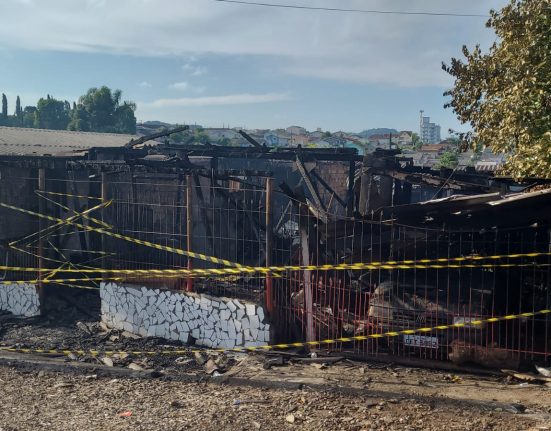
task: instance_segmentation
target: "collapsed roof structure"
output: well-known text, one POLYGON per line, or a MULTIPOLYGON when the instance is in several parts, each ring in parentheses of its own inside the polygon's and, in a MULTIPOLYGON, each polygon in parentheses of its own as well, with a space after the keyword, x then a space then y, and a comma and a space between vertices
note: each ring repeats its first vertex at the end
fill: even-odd
MULTIPOLYGON (((396 150, 380 150, 361 157, 354 148, 268 148, 242 132, 250 147, 172 144, 128 136, 0 128, 0 145, 8 149, 0 158, 0 202, 7 205, 0 208, 0 257, 8 267, 37 268, 37 273, 5 272, 5 281, 32 280, 46 293, 68 282, 52 283, 48 279, 71 279, 71 285, 109 288, 109 301, 118 301, 109 277, 116 274, 116 284, 148 288, 168 301, 170 291, 194 293, 216 310, 221 327, 190 329, 186 330, 196 343, 211 346, 244 346, 281 340, 332 341, 333 348, 364 357, 373 355, 481 363, 485 365, 519 364, 523 361, 545 361, 551 354, 551 320, 547 314, 490 322, 493 317, 532 313, 550 309, 551 192, 546 179, 526 178, 521 183, 486 172, 420 169, 396 150), (238 319, 229 303, 219 298, 234 298, 257 305, 239 318, 239 328, 247 318, 240 340, 235 322, 229 326, 221 321, 238 319), (86 269, 104 271, 100 277, 87 276, 86 269)), ((110 311, 110 325, 126 325, 137 333, 150 334, 134 317, 131 323, 110 311)), ((186 332, 174 322, 167 322, 167 335, 186 332)))

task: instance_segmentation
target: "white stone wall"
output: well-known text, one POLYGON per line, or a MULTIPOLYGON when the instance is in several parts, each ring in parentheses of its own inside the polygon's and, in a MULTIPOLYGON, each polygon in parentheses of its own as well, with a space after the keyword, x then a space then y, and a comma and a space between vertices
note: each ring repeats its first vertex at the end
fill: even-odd
POLYGON ((249 347, 265 345, 270 342, 270 326, 266 321, 263 307, 256 304, 228 298, 217 298, 206 295, 164 290, 131 285, 121 285, 114 283, 102 283, 100 288, 102 321, 108 326, 143 336, 154 336, 188 343, 192 337, 197 345, 215 348, 249 347))
POLYGON ((40 305, 39 294, 35 284, 28 283, 22 284, 13 283, 15 284, 4 284, 0 285, 0 310, 8 311, 17 316, 31 317, 40 315, 40 305))

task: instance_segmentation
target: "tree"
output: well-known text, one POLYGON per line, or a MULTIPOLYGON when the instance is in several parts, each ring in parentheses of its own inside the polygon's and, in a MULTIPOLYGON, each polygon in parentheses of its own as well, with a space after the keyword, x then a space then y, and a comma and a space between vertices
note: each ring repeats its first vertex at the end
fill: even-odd
POLYGON ((130 133, 134 134, 136 130, 136 120, 135 115, 136 105, 131 102, 121 102, 122 91, 118 90, 113 91, 109 88, 104 86, 100 88, 92 88, 84 95, 80 97, 77 106, 77 118, 71 120, 71 127, 75 130, 89 130, 99 132, 130 133), (79 108, 83 110, 79 112, 79 108))
POLYGON ((21 125, 23 127, 31 128, 34 127, 36 116, 37 108, 33 106, 28 106, 23 109, 21 125))
POLYGON ((7 98, 5 94, 2 94, 2 107, 1 116, 3 120, 3 122, 7 121, 8 113, 8 105, 7 98))
POLYGON ((14 114, 16 117, 20 119, 22 115, 23 111, 22 111, 20 98, 21 97, 17 96, 16 101, 16 106, 14 114))
POLYGON ((471 125, 473 131, 463 136, 474 145, 487 145, 495 152, 506 153, 507 159, 504 171, 517 177, 530 176, 551 177, 551 30, 551 10, 548 0, 513 0, 500 11, 490 11, 491 17, 485 25, 494 30, 497 36, 496 41, 485 54, 478 44, 473 50, 463 47, 464 59, 452 58, 450 65, 443 64, 443 69, 455 78, 454 87, 443 94, 452 98, 444 107, 452 107, 460 121, 471 125))
POLYGON ((71 111, 71 115, 70 120, 67 127, 68 130, 77 131, 90 131, 90 121, 88 113, 82 105, 78 104, 80 105, 73 104, 73 107, 71 111))
POLYGON ((422 145, 422 142, 419 135, 417 133, 413 132, 412 135, 412 145, 415 150, 420 149, 422 145))
POLYGON ((198 131, 195 136, 195 141, 201 144, 206 144, 210 143, 210 139, 207 133, 203 131, 203 129, 200 130, 202 131, 198 131))
POLYGON ((69 103, 53 98, 48 95, 46 99, 42 98, 38 101, 36 109, 34 127, 48 129, 62 130, 66 129, 69 122, 69 116, 70 110, 68 108, 69 103))
POLYGON ((458 162, 458 157, 456 152, 454 151, 448 150, 441 155, 438 162, 437 166, 440 167, 453 169, 457 166, 458 162))

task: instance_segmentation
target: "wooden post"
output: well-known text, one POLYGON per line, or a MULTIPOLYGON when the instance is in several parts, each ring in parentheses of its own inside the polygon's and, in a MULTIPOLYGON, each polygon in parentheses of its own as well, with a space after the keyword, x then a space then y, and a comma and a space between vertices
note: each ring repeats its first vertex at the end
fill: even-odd
MULTIPOLYGON (((187 251, 191 252, 193 247, 192 244, 193 219, 192 210, 193 212, 192 204, 192 200, 193 192, 192 183, 193 179, 191 175, 187 175, 186 178, 186 241, 187 251)), ((188 275, 187 279, 186 292, 193 292, 193 277, 188 275)), ((189 271, 193 268, 192 262, 192 258, 188 256, 188 263, 187 267, 189 271)))
MULTIPOLYGON (((315 341, 315 333, 313 321, 313 295, 311 281, 311 271, 305 269, 303 272, 304 292, 306 319, 306 341, 315 341)), ((301 241, 302 265, 307 266, 309 265, 309 242, 307 228, 302 225, 300 229, 301 241)))
MULTIPOLYGON (((44 252, 44 238, 41 233, 38 240, 38 266, 39 270, 45 269, 44 252)), ((43 284, 42 282, 43 274, 40 270, 37 277, 38 283, 40 308, 41 314, 44 314, 44 300, 45 298, 43 284)), ((38 191, 46 191, 46 168, 39 168, 38 173, 38 191)), ((45 214, 46 208, 46 201, 40 197, 38 198, 39 208, 39 214, 45 214)), ((39 217, 39 232, 46 228, 46 224, 45 219, 39 217)))
MULTIPOLYGON (((266 178, 266 185, 265 208, 266 234, 265 245, 266 249, 265 266, 268 267, 272 265, 272 211, 273 178, 266 178)), ((274 309, 273 284, 272 274, 266 272, 265 299, 266 309, 269 315, 273 315, 274 309)))

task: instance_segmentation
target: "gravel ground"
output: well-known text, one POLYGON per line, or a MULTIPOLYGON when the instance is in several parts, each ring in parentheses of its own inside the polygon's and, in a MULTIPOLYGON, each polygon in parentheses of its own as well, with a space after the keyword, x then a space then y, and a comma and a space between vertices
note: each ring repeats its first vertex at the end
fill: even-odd
MULTIPOLYGON (((257 354, 213 355, 206 352, 198 357, 190 352, 179 356, 157 355, 142 357, 130 354, 105 358, 86 355, 50 359, 65 371, 69 365, 77 370, 77 374, 47 371, 42 364, 44 358, 33 356, 38 362, 22 368, 21 358, 10 362, 18 367, 0 366, 0 431, 53 430, 288 430, 443 430, 551 430, 551 386, 531 384, 504 377, 477 376, 403 367, 390 364, 360 363, 345 360, 335 364, 305 363, 298 358, 267 368, 265 356, 257 354), (217 366, 219 377, 208 377, 217 366), (130 376, 113 378, 120 375, 123 367, 130 376), (154 375, 161 378, 137 378, 154 375)), ((46 319, 16 319, 0 314, 0 345, 12 347, 127 350, 156 350, 170 348, 165 340, 136 338, 118 331, 105 331, 94 317, 95 312, 87 313, 60 302, 52 304, 59 308, 46 319)))
POLYGON ((98 378, 91 376, 72 376, 39 372, 25 373, 0 366, 0 382, 2 389, 0 404, 0 431, 29 430, 185 430, 189 429, 210 430, 289 430, 293 429, 314 430, 440 430, 444 428, 451 430, 507 430, 548 429, 543 421, 524 415, 514 415, 508 412, 465 407, 460 403, 441 406, 435 401, 426 403, 407 398, 397 399, 385 399, 364 395, 346 395, 308 390, 282 390, 224 386, 210 383, 185 383, 172 381, 98 378))

